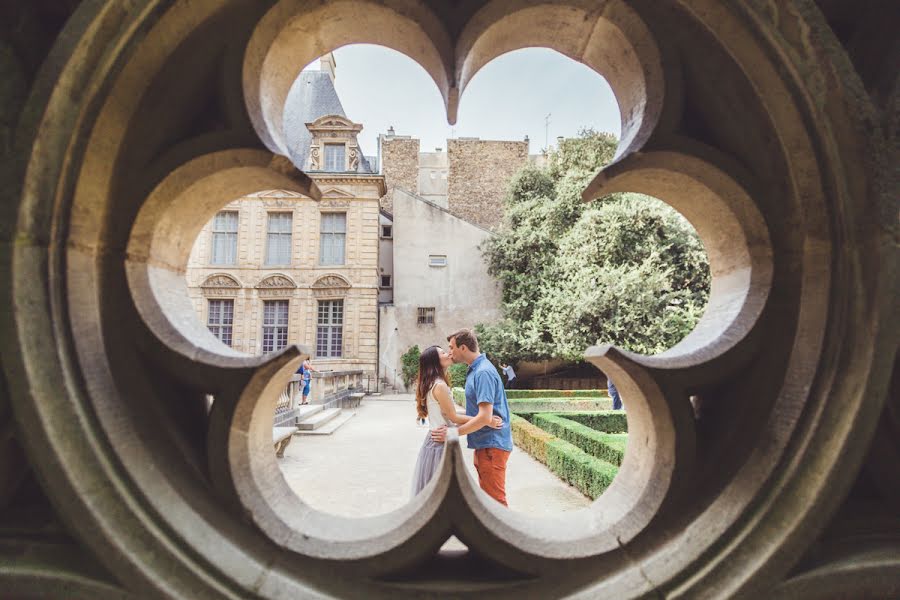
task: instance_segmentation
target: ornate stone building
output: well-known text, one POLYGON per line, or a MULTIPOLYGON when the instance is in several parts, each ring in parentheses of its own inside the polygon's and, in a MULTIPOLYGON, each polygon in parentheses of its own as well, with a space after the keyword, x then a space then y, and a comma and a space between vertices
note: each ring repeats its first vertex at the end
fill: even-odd
POLYGON ((323 370, 361 369, 373 375, 376 370, 377 306, 378 200, 383 190, 382 179, 375 175, 341 174, 315 174, 314 179, 324 191, 320 201, 282 190, 271 190, 246 196, 230 202, 203 228, 193 248, 186 274, 189 293, 198 316, 226 345, 249 354, 263 354, 278 351, 290 344, 300 344, 311 348, 314 365, 323 370))
POLYGON ((198 317, 222 343, 246 354, 270 354, 295 343, 310 348, 314 365, 321 370, 360 369, 372 376, 377 370, 379 199, 385 192, 383 176, 373 173, 356 139, 363 126, 346 118, 334 89, 335 63, 330 53, 322 59, 322 70, 304 72, 298 84, 306 93, 294 119, 303 119, 307 135, 296 139, 305 146, 294 151, 321 192, 320 200, 288 190, 263 190, 230 201, 203 227, 192 249, 186 272, 188 292, 198 317))

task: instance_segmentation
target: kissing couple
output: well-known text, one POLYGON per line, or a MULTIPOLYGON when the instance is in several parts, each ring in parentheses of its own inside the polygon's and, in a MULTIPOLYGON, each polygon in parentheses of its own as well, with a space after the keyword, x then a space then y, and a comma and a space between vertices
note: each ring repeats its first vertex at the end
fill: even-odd
POLYGON ((474 465, 478 474, 480 488, 503 505, 508 507, 505 489, 506 465, 513 446, 512 442, 509 406, 502 381, 496 369, 480 351, 475 333, 469 329, 462 329, 447 336, 448 350, 436 345, 428 347, 420 356, 418 377, 416 384, 416 407, 419 418, 428 418, 429 430, 421 447, 414 470, 412 496, 418 494, 433 477, 442 457, 448 427, 455 427, 459 436, 466 436, 468 448, 474 449, 474 465), (448 369, 454 363, 464 363, 468 365, 465 388, 466 406, 465 416, 457 413, 449 383, 448 369))

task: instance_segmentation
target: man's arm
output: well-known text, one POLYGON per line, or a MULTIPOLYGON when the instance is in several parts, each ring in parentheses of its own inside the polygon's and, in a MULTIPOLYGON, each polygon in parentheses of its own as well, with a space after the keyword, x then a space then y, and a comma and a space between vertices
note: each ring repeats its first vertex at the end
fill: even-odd
MULTIPOLYGON (((503 426, 502 419, 498 416, 493 416, 493 406, 489 403, 481 403, 479 406, 479 411, 475 416, 469 417, 464 417, 468 420, 464 424, 457 427, 457 434, 461 436, 478 430, 485 426, 489 426, 495 429, 499 429, 503 426)), ((434 442, 443 443, 446 439, 447 426, 442 426, 431 431, 431 437, 434 442)))
POLYGON ((478 404, 478 413, 474 416, 466 423, 458 427, 458 435, 462 436, 490 425, 493 417, 493 405, 489 402, 482 402, 478 404))
MULTIPOLYGON (((474 382, 476 399, 478 400, 478 412, 465 423, 457 427, 457 432, 460 436, 477 431, 486 426, 497 428, 503 427, 503 422, 498 418, 494 424, 493 411, 493 403, 488 399, 493 397, 493 382, 482 374, 476 374, 474 382)), ((432 431, 432 439, 436 442, 443 442, 446 438, 446 428, 442 427, 432 431)))

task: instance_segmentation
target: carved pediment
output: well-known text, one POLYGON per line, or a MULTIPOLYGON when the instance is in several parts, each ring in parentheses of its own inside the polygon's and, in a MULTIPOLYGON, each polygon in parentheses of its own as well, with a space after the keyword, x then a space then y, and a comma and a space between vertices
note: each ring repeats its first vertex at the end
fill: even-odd
POLYGON ((339 128, 354 129, 360 129, 363 127, 346 118, 339 115, 325 115, 308 124, 307 122, 307 127, 310 129, 326 128, 331 129, 339 128))
POLYGON ((228 275, 224 274, 215 274, 206 278, 200 287, 205 288, 240 288, 241 286, 235 279, 228 275))
POLYGON ((322 198, 342 198, 351 199, 355 197, 351 194, 338 188, 333 187, 324 190, 322 194, 322 198))
POLYGON ((251 194, 245 197, 266 198, 304 198, 303 194, 290 190, 275 189, 271 190, 268 190, 251 194))
POLYGON ((311 286, 314 289, 346 289, 351 287, 351 283, 341 276, 336 274, 328 274, 317 279, 311 286))
POLYGON ((292 280, 285 276, 281 275, 272 275, 261 280, 257 285, 258 288, 269 288, 288 289, 292 289, 296 287, 296 285, 292 280))

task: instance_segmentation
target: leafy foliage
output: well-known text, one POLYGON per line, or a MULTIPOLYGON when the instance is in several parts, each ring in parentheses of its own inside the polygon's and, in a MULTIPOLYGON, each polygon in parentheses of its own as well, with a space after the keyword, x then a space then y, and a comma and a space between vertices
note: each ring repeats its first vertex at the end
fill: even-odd
POLYGON ((402 368, 402 377, 405 385, 408 389, 413 383, 417 377, 421 352, 418 345, 414 345, 408 349, 408 351, 401 356, 402 368))
POLYGON ((706 304, 709 291, 709 268, 705 252, 695 231, 682 216, 659 200, 638 194, 616 194, 589 205, 581 200, 581 192, 601 167, 613 158, 617 140, 608 134, 585 130, 577 138, 564 140, 557 151, 550 155, 547 168, 524 167, 512 180, 507 191, 505 226, 482 246, 491 274, 501 282, 504 320, 497 324, 476 327, 481 346, 502 362, 554 358, 580 360, 586 347, 599 343, 610 343, 637 352, 652 354, 673 346, 694 328, 706 304))
POLYGON ((463 388, 465 387, 466 377, 468 366, 463 363, 455 363, 449 368, 450 382, 451 389, 458 387, 463 388))

